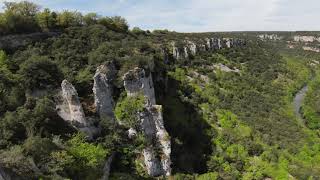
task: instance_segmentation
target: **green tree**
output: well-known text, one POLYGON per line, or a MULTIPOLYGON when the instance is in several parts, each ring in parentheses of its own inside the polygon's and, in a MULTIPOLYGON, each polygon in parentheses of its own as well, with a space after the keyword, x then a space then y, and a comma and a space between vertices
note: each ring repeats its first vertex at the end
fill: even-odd
POLYGON ((57 18, 57 25, 63 28, 66 28, 74 26, 80 26, 82 23, 82 17, 81 13, 74 11, 69 11, 65 10, 61 13, 58 13, 57 18))
POLYGON ((143 111, 144 109, 145 99, 143 95, 137 95, 139 96, 135 96, 129 97, 131 96, 126 97, 122 100, 117 103, 115 110, 115 115, 117 119, 117 120, 121 121, 125 126, 133 128, 138 128, 139 120, 138 116, 139 114, 138 113, 143 111))
POLYGON ((26 1, 23 1, 19 2, 4 2, 4 12, 3 16, 5 20, 6 28, 8 31, 7 33, 13 33, 32 32, 37 31, 39 28, 36 22, 36 18, 35 17, 36 15, 39 11, 39 6, 33 3, 26 1))
POLYGON ((46 8, 41 12, 37 13, 37 15, 36 16, 38 25, 40 26, 43 31, 49 31, 53 28, 55 27, 56 23, 57 19, 56 21, 55 13, 51 12, 50 9, 46 8))
POLYGON ((54 62, 53 62, 48 58, 44 56, 32 56, 31 58, 26 61, 22 64, 21 63, 19 73, 23 78, 24 76, 24 81, 25 87, 31 90, 36 89, 44 89, 50 87, 55 87, 59 86, 62 80, 62 76, 63 76, 60 70, 54 62))
POLYGON ((98 23, 99 16, 97 15, 99 14, 93 13, 89 13, 83 16, 83 20, 84 24, 88 26, 93 25, 98 23))

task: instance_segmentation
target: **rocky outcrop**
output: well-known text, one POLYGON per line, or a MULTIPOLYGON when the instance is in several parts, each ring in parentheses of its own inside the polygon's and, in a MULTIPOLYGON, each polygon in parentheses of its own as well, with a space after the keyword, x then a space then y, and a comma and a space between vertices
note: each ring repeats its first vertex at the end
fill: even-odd
POLYGON ((302 49, 306 51, 311 51, 319 53, 320 51, 320 49, 315 47, 303 46, 302 49))
MULTIPOLYGON (((155 177, 163 175, 167 175, 167 176, 171 174, 171 162, 170 158, 171 150, 171 145, 170 138, 166 130, 165 131, 162 115, 162 110, 161 106, 155 104, 155 100, 153 84, 151 74, 147 77, 144 70, 140 68, 135 68, 124 75, 124 86, 127 92, 127 96, 135 96, 141 93, 146 97, 146 102, 144 110, 138 114, 140 121, 141 130, 147 142, 147 144, 142 153, 143 153, 144 161, 146 169, 149 175, 155 177)), ((136 132, 134 129, 131 129, 130 137, 132 138, 136 132)))
POLYGON ((185 48, 189 49, 189 50, 192 55, 196 55, 197 53, 197 46, 194 42, 190 41, 186 41, 187 45, 187 47, 185 48))
POLYGON ((66 121, 68 121, 75 127, 86 134, 87 135, 89 139, 91 139, 98 134, 99 134, 99 128, 98 128, 93 125, 94 123, 93 119, 88 119, 86 118, 76 90, 72 84, 66 80, 63 80, 62 85, 61 83, 62 90, 60 94, 61 95, 58 95, 56 108, 59 116, 66 121))
POLYGON ((163 118, 162 113, 162 106, 160 105, 153 105, 149 110, 152 114, 153 118, 155 122, 156 132, 156 137, 159 142, 160 142, 160 146, 162 151, 161 160, 163 170, 165 174, 165 175, 169 176, 171 173, 171 161, 170 157, 171 153, 171 146, 170 137, 164 126, 163 118))
POLYGON ((100 117, 101 118, 106 118, 110 119, 110 121, 114 122, 114 113, 113 111, 114 107, 114 103, 112 94, 113 88, 112 81, 115 77, 117 72, 113 63, 107 63, 98 67, 95 74, 93 78, 94 80, 93 92, 94 94, 95 104, 96 110, 100 117))
POLYGON ((189 40, 185 40, 184 42, 184 46, 180 47, 177 47, 175 42, 171 42, 172 48, 172 54, 173 58, 178 59, 176 60, 183 59, 189 59, 190 55, 194 56, 200 52, 208 51, 212 51, 224 48, 226 48, 241 47, 245 45, 245 41, 241 39, 227 38, 219 38, 213 37, 215 38, 206 38, 201 42, 204 42, 204 44, 199 43, 197 44, 189 40))
POLYGON ((172 44, 172 54, 175 59, 180 59, 181 55, 180 54, 180 49, 177 47, 176 46, 174 42, 172 44))
POLYGON ((262 40, 281 40, 284 38, 281 36, 276 35, 278 34, 261 34, 257 36, 259 37, 258 38, 262 40))
POLYGON ((216 69, 218 69, 224 72, 233 72, 238 73, 241 71, 239 69, 233 68, 232 69, 227 66, 220 63, 219 64, 215 64, 212 66, 216 69))
POLYGON ((153 105, 154 104, 156 103, 155 98, 154 86, 153 85, 152 77, 151 73, 147 76, 144 69, 138 68, 136 68, 132 70, 125 74, 123 79, 124 81, 124 86, 128 96, 132 96, 137 95, 140 93, 144 94, 150 101, 153 105))
POLYGON ((320 38, 319 38, 312 36, 303 36, 297 35, 293 37, 293 40, 297 42, 312 42, 316 41, 320 42, 320 38))
MULTIPOLYGON (((104 119, 104 118, 108 119, 111 124, 115 124, 114 106, 115 104, 113 100, 113 86, 112 82, 116 77, 117 71, 113 62, 108 62, 98 67, 95 74, 93 78, 94 80, 93 90, 95 102, 96 111, 99 115, 100 119, 104 119)), ((108 180, 110 174, 111 164, 115 155, 115 152, 113 152, 106 161, 104 167, 102 180, 108 180)))
POLYGON ((66 109, 65 110, 70 113, 68 113, 69 117, 66 120, 78 123, 79 124, 86 125, 88 124, 81 104, 79 100, 78 94, 76 90, 73 85, 66 80, 63 80, 61 85, 62 89, 62 96, 67 104, 68 108, 66 109))

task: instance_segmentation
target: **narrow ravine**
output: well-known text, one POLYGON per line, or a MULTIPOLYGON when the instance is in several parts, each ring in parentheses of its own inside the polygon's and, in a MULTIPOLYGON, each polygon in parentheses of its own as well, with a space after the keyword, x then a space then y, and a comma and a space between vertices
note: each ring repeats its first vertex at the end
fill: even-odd
POLYGON ((303 102, 305 96, 308 89, 308 87, 306 84, 295 96, 293 103, 295 114, 298 119, 300 123, 304 125, 305 124, 302 113, 301 114, 301 109, 303 102))

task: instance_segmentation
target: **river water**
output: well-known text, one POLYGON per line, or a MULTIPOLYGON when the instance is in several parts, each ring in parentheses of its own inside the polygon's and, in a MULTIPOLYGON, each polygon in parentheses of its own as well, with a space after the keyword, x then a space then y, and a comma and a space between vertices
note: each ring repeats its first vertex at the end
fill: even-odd
POLYGON ((295 114, 298 118, 300 122, 304 124, 303 115, 302 117, 301 110, 300 112, 303 102, 304 98, 308 89, 308 86, 307 85, 303 87, 295 96, 293 103, 295 114))

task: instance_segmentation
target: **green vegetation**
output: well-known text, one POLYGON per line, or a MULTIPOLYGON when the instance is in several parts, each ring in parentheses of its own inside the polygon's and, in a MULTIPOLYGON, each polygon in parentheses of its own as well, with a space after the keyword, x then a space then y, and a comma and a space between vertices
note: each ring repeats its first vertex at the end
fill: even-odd
POLYGON ((147 143, 139 127, 138 114, 145 111, 145 98, 141 95, 130 97, 125 96, 122 79, 124 73, 135 67, 140 67, 152 73, 157 102, 163 106, 163 118, 165 126, 171 138, 173 179, 266 179, 320 179, 320 140, 319 136, 320 108, 320 75, 318 65, 320 58, 318 54, 286 49, 284 42, 264 42, 257 40, 255 33, 177 33, 166 30, 144 31, 137 27, 130 30, 126 20, 120 17, 102 17, 94 13, 83 14, 70 11, 54 12, 49 9, 40 9, 37 5, 27 2, 6 2, 3 14, 0 12, 0 32, 1 36, 38 32, 59 32, 57 36, 31 43, 18 49, 0 50, 0 166, 11 170, 13 174, 30 179, 97 179, 101 177, 104 164, 107 158, 115 151, 115 155, 112 166, 110 179, 150 179, 144 170, 141 152, 147 143), (93 100, 92 90, 93 76, 97 67, 106 61, 113 62, 119 72, 114 81, 115 116, 121 125, 111 124, 109 119, 99 119, 92 109, 90 115, 101 128, 101 135, 92 141, 88 141, 72 127, 57 115, 54 98, 62 80, 66 79, 76 86, 85 110, 90 111, 93 100), (174 41, 182 47, 186 38, 197 43, 210 36, 233 37, 248 39, 245 47, 226 48, 218 50, 200 52, 188 59, 175 60, 172 56, 170 43, 174 41), (292 103, 295 93, 307 83, 309 87, 302 110, 306 123, 301 125, 294 113, 292 103), (129 140, 127 131, 130 126, 138 130, 136 138, 129 140), (228 72, 216 65, 221 64, 240 72, 228 72), (168 54, 163 53, 162 49, 168 49, 168 54))
POLYGON ((317 71, 315 76, 313 80, 309 83, 308 90, 305 98, 303 108, 302 106, 303 112, 303 114, 306 120, 306 125, 311 129, 315 130, 319 130, 320 128, 320 111, 319 106, 320 100, 319 95, 320 97, 320 75, 318 71, 317 71))
POLYGON ((117 119, 127 127, 131 127, 138 128, 139 126, 139 121, 138 114, 144 111, 146 101, 143 95, 138 95, 138 96, 126 97, 117 103, 117 105, 115 109, 115 115, 117 119))
POLYGON ((113 17, 102 17, 94 13, 90 13, 85 15, 75 11, 69 11, 65 10, 61 12, 54 12, 46 8, 41 11, 39 6, 33 3, 25 1, 19 2, 4 2, 4 12, 0 14, 0 35, 31 32, 44 32, 63 29, 65 28, 78 26, 99 24, 111 29, 115 31, 124 32, 128 31, 128 26, 126 20, 121 17, 117 16, 113 17))

